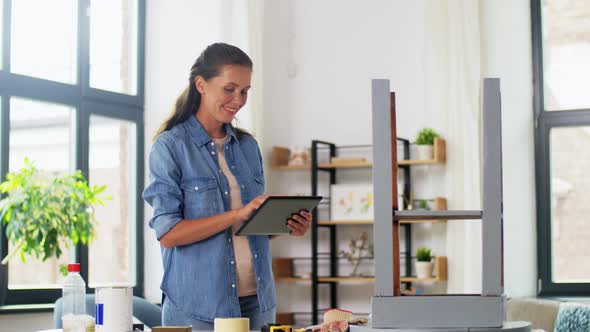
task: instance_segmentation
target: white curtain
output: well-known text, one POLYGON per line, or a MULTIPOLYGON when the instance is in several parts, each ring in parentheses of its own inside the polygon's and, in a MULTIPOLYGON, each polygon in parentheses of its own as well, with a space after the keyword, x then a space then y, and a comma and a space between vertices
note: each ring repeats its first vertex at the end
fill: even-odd
POLYGON ((247 130, 255 135, 260 145, 262 146, 262 121, 261 117, 263 102, 263 30, 264 4, 263 0, 223 0, 221 7, 221 15, 220 19, 221 33, 221 40, 239 47, 250 56, 254 64, 254 70, 252 80, 252 88, 250 91, 247 104, 238 114, 238 126, 247 130))
MULTIPOLYGON (((472 210, 481 209, 481 122, 480 99, 481 72, 480 65, 480 30, 479 1, 467 0, 426 1, 425 40, 424 54, 427 107, 438 109, 446 115, 447 162, 446 167, 446 188, 449 210, 472 210)), ((477 221, 448 221, 447 226, 448 283, 447 293, 481 293, 481 223, 477 221)))

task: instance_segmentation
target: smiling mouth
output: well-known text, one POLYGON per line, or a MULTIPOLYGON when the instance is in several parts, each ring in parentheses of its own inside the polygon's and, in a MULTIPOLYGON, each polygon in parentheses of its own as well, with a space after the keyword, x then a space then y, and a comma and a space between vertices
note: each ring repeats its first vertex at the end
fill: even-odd
POLYGON ((240 109, 238 108, 230 108, 226 106, 224 106, 223 109, 231 113, 235 113, 234 114, 240 109))

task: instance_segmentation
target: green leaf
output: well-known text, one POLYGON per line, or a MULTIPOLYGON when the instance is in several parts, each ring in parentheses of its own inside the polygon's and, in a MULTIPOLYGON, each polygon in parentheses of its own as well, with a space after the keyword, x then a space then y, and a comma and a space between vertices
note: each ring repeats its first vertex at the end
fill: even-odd
POLYGON ((424 129, 420 130, 418 134, 416 139, 415 144, 422 145, 433 145, 434 143, 435 138, 439 137, 439 134, 434 131, 433 129, 429 128, 422 128, 424 129))
POLYGON ((60 264, 59 268, 60 270, 61 275, 66 276, 67 276, 68 272, 68 268, 66 264, 60 264))
POLYGON ((417 249, 416 256, 417 261, 424 262, 430 262, 432 258, 431 251, 431 249, 423 246, 422 246, 417 249))

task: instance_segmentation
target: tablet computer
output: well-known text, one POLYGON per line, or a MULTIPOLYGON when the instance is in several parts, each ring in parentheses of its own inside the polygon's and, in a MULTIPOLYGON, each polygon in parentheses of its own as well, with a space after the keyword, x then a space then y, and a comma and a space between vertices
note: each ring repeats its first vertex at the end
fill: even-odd
POLYGON ((293 213, 297 213, 302 210, 306 210, 310 212, 318 205, 323 196, 269 196, 243 225, 236 231, 236 235, 261 235, 288 234, 289 230, 286 223, 293 213))

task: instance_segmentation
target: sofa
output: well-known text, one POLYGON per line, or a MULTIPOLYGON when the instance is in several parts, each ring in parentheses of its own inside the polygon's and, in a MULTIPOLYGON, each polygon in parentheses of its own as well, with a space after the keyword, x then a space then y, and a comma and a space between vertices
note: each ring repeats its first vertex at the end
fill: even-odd
POLYGON ((565 302, 557 300, 533 298, 509 298, 506 302, 506 319, 509 321, 527 321, 531 323, 531 327, 533 331, 558 332, 590 332, 590 305, 587 303, 565 302))

